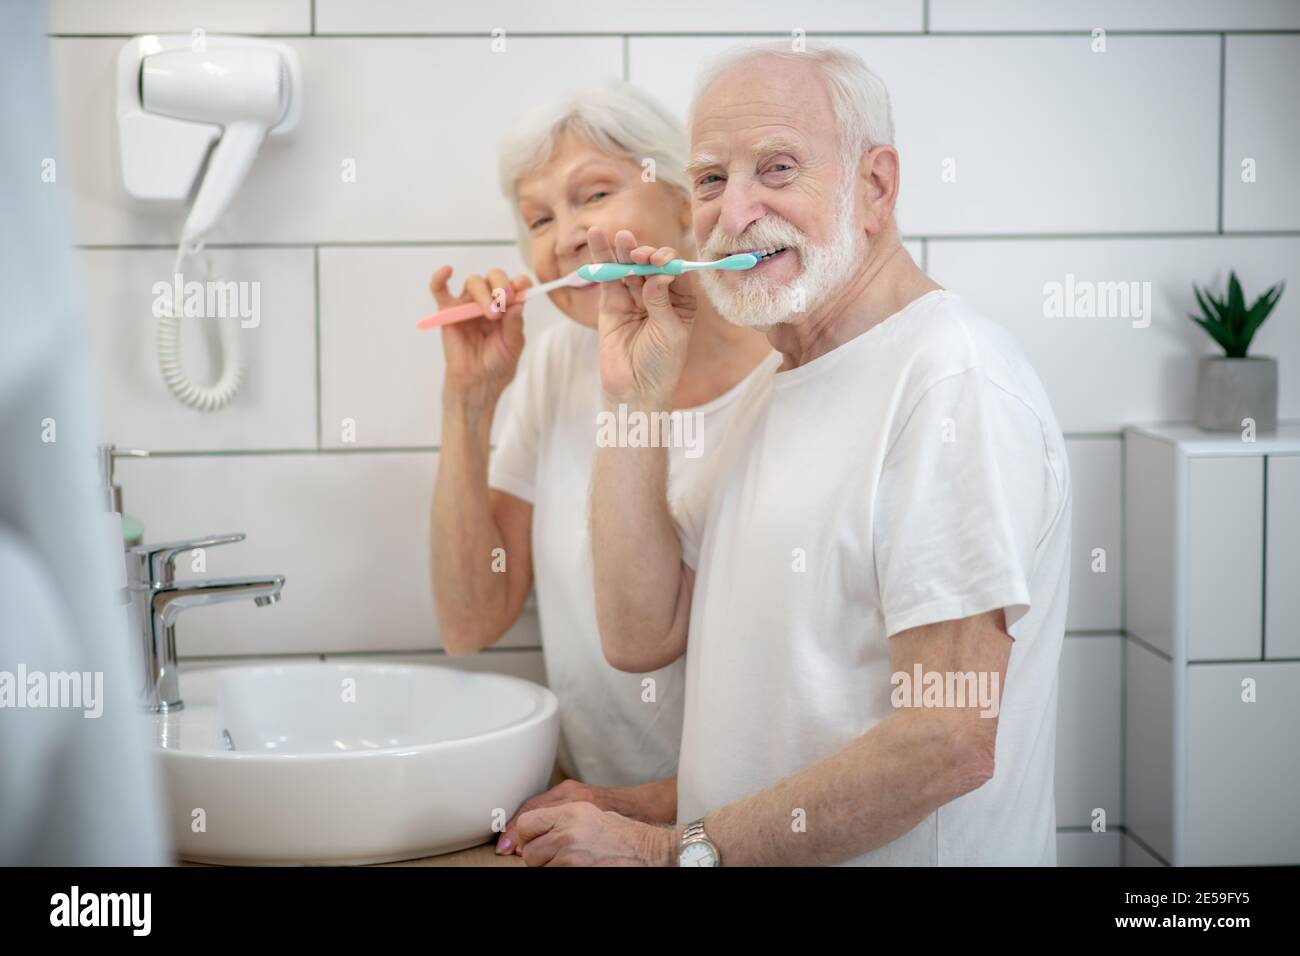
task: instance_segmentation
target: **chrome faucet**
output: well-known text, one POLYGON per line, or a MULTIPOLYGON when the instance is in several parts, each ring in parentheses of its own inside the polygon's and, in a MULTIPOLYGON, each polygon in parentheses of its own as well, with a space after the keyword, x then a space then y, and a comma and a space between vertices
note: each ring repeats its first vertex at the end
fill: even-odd
POLYGON ((175 580, 175 560, 187 551, 243 541, 246 534, 232 533, 171 542, 139 545, 128 549, 128 575, 133 617, 143 650, 144 680, 142 695, 144 706, 153 713, 170 713, 184 708, 179 692, 174 628, 178 616, 188 608, 248 599, 252 599, 257 606, 266 606, 278 602, 285 579, 282 575, 218 578, 179 582, 175 580))

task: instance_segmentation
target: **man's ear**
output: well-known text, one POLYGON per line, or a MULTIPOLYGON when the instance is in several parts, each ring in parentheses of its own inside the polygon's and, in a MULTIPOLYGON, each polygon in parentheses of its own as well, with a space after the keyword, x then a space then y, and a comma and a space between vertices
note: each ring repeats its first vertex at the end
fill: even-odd
POLYGON ((862 189, 867 232, 871 234, 880 232, 892 218, 900 183, 900 166, 898 151, 891 145, 880 145, 872 148, 863 153, 859 163, 858 182, 862 189))

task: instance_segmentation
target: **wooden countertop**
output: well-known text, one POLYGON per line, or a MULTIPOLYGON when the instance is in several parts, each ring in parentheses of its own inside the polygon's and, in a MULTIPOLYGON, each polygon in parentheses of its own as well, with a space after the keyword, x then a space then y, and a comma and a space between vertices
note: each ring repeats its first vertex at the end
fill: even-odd
MULTIPOLYGON (((520 867, 527 866, 518 854, 499 855, 494 852, 495 840, 475 847, 436 856, 374 865, 385 867, 520 867)), ((174 864, 181 867, 203 867, 213 865, 179 860, 174 864)))
POLYGON ((522 857, 516 854, 499 855, 494 852, 495 840, 478 846, 442 855, 413 860, 377 865, 396 867, 488 867, 494 866, 521 867, 526 866, 522 857))

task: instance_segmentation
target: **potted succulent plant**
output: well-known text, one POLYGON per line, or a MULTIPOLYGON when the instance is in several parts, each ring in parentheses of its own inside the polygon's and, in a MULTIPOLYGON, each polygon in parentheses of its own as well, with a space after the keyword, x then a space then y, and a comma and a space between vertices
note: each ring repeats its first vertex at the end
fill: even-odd
POLYGON ((1276 358, 1247 356, 1247 352, 1253 337, 1275 306, 1285 286, 1284 282, 1270 288, 1247 308, 1244 293, 1234 272, 1230 272, 1226 297, 1220 300, 1209 291, 1192 286, 1203 315, 1188 316, 1208 333, 1224 350, 1224 356, 1207 356, 1200 359, 1196 398, 1196 424, 1203 429, 1215 431, 1239 431, 1243 426, 1243 419, 1253 419, 1256 430, 1273 430, 1277 423, 1278 374, 1276 358))

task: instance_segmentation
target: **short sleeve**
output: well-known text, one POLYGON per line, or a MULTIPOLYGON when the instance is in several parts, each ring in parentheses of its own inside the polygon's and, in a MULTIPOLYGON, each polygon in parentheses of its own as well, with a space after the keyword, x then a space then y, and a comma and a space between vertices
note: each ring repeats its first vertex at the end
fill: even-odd
POLYGON ((1049 465, 1042 423, 1028 404, 990 380, 981 368, 974 367, 940 380, 922 394, 888 449, 877 491, 873 534, 880 599, 888 636, 923 625, 1005 609, 1008 631, 1030 608, 1030 579, 1037 546, 1054 510, 1052 470, 1049 465))
POLYGON ((535 487, 538 465, 544 397, 546 348, 540 348, 533 354, 525 354, 515 378, 504 398, 504 419, 489 461, 488 483, 490 488, 499 489, 529 503, 535 502, 535 487))

